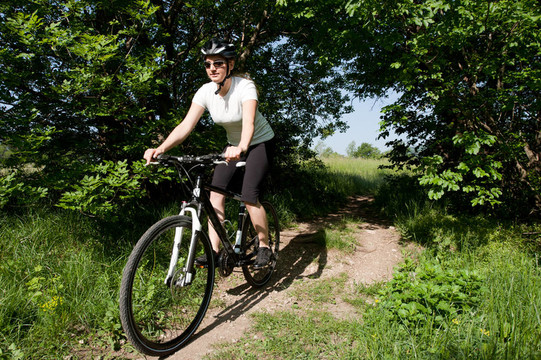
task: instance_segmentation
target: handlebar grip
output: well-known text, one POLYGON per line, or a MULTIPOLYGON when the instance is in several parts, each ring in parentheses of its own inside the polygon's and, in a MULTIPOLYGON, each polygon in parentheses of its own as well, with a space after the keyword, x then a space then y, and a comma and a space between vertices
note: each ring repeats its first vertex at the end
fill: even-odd
POLYGON ((155 158, 158 160, 166 160, 170 159, 171 156, 169 155, 164 154, 160 154, 155 158))

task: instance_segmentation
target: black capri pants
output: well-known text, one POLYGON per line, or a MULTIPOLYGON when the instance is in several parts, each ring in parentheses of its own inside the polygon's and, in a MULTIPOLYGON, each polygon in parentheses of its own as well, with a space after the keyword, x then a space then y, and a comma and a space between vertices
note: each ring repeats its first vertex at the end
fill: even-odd
POLYGON ((273 160, 275 144, 273 139, 270 140, 259 144, 250 146, 245 154, 240 160, 236 161, 230 161, 228 165, 222 164, 216 166, 212 181, 212 185, 224 190, 241 191, 241 200, 249 204, 258 204, 262 184, 273 160), (238 161, 246 161, 243 178, 243 170, 235 166, 238 161))

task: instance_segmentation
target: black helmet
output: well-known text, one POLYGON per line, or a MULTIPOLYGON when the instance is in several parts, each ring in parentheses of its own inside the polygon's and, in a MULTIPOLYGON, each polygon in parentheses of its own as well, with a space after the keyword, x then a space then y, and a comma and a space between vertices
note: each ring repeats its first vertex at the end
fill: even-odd
POLYGON ((227 59, 234 59, 236 56, 236 48, 234 44, 229 43, 222 39, 213 38, 205 44, 201 50, 203 56, 212 55, 220 55, 227 59))

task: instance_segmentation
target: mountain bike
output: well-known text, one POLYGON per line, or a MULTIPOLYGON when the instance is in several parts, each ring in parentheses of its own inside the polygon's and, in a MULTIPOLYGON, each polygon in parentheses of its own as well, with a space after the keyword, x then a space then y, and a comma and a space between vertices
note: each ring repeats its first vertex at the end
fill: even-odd
MULTIPOLYGON (((262 205, 266 211, 269 228, 269 244, 273 253, 267 266, 257 270, 253 266, 259 245, 259 239, 245 206, 238 193, 217 188, 206 182, 209 170, 224 161, 221 155, 212 154, 201 156, 178 156, 159 155, 156 163, 165 166, 173 166, 181 178, 191 191, 191 201, 182 202, 180 214, 164 218, 150 227, 135 245, 124 269, 121 283, 119 304, 121 322, 128 339, 138 351, 150 356, 165 356, 177 351, 187 344, 201 323, 210 304, 215 280, 215 268, 223 276, 229 276, 235 268, 241 268, 246 281, 254 287, 261 287, 268 283, 275 269, 278 256, 280 240, 280 230, 276 211, 269 201, 261 201, 262 205), (221 223, 209 199, 209 190, 219 192, 239 202, 238 220, 236 225, 228 221, 221 223), (217 262, 205 227, 205 214, 219 236, 222 246, 217 262), (203 266, 194 261, 200 255, 207 255, 207 264, 203 266), (232 228, 229 233, 226 228, 232 228)), ((236 166, 244 166, 239 161, 236 166)))

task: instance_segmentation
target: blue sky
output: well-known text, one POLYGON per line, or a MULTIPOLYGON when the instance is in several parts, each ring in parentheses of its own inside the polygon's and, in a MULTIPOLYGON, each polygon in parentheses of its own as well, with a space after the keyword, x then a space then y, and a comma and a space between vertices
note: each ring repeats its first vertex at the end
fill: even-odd
MULTIPOLYGON (((338 133, 324 140, 325 145, 331 147, 333 151, 341 154, 346 155, 346 148, 353 140, 358 147, 361 143, 365 142, 375 146, 383 151, 388 149, 384 144, 390 140, 398 137, 393 134, 385 140, 381 139, 377 140, 379 133, 379 125, 381 112, 381 108, 392 103, 396 99, 396 95, 394 94, 386 98, 374 99, 368 99, 361 101, 357 99, 353 102, 354 112, 346 115, 342 118, 349 124, 349 129, 344 133, 338 133)), ((318 144, 320 140, 316 140, 314 145, 318 144)))

